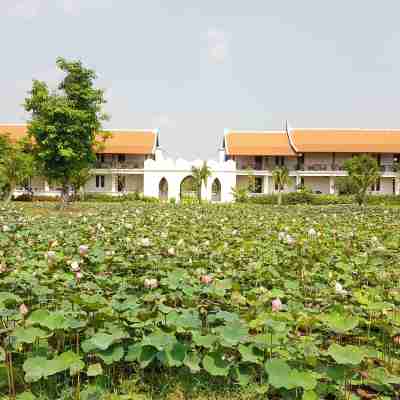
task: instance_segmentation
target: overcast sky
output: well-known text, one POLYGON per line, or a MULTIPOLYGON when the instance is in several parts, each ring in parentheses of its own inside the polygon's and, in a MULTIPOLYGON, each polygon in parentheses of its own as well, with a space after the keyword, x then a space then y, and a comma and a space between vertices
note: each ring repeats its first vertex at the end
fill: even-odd
POLYGON ((34 77, 54 84, 59 77, 54 64, 58 56, 80 60, 97 71, 99 78, 97 84, 106 90, 108 102, 106 108, 111 116, 108 128, 160 128, 161 146, 172 155, 190 158, 216 158, 216 152, 225 128, 250 129, 281 129, 286 118, 295 127, 400 127, 400 29, 399 25, 400 5, 399 0, 291 0, 0 0, 0 122, 22 122, 27 118, 21 105, 34 77))

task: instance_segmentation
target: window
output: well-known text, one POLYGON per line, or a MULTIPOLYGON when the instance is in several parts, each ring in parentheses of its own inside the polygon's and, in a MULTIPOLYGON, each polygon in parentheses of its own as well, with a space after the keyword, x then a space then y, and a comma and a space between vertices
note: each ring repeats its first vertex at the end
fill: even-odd
POLYGON ((254 193, 262 193, 263 185, 263 177, 255 177, 254 180, 254 193))
POLYGON ((379 192, 380 190, 380 178, 378 178, 376 182, 371 187, 371 191, 374 191, 379 192))
POLYGON ((105 161, 105 155, 103 154, 96 154, 97 160, 99 162, 104 163, 105 161))
POLYGON ((275 159, 275 165, 278 166, 283 166, 285 165, 284 160, 285 162, 284 157, 285 156, 276 156, 275 159))
POLYGON ((262 170, 263 158, 262 156, 255 156, 255 169, 258 170, 262 170))
POLYGON ((103 175, 96 175, 96 188, 104 188, 105 186, 105 176, 103 175))
POLYGON ((119 154, 118 157, 118 162, 122 162, 121 163, 125 162, 126 159, 125 154, 119 154))

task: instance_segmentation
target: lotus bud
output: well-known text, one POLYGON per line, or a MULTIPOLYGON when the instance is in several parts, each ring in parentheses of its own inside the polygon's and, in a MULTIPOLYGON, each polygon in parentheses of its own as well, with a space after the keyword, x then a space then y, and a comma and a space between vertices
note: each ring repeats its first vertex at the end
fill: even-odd
POLYGON ((168 249, 168 254, 171 256, 175 256, 175 248, 172 247, 168 249))
POLYGON ((308 235, 308 236, 312 237, 312 238, 316 236, 317 234, 316 230, 312 228, 310 230, 309 228, 308 235))
POLYGON ((24 303, 20 305, 19 310, 20 314, 23 316, 27 315, 29 311, 28 307, 24 304, 24 303))
POLYGON ((342 285, 338 282, 336 282, 335 286, 335 290, 337 294, 339 294, 343 295, 347 294, 347 291, 344 289, 343 289, 342 285))
POLYGON ((78 262, 77 261, 73 261, 71 264, 71 268, 73 272, 79 272, 80 270, 80 266, 78 262))
POLYGON ((213 280, 212 276, 208 275, 202 275, 201 278, 201 283, 206 284, 204 285, 208 285, 211 284, 213 280))
POLYGON ((3 225, 2 230, 3 232, 7 232, 11 230, 10 229, 7 225, 3 225))
POLYGON ((75 275, 76 278, 79 282, 80 278, 81 280, 83 276, 83 273, 80 271, 77 271, 75 275))
POLYGON ((271 303, 272 307, 272 311, 275 312, 280 311, 282 308, 282 303, 280 299, 278 298, 275 299, 271 301, 273 302, 271 303))
POLYGON ((49 264, 51 264, 55 261, 56 257, 56 253, 53 251, 48 251, 45 255, 45 257, 47 260, 49 264))
POLYGON ((82 245, 80 246, 79 247, 79 253, 81 257, 85 257, 88 253, 89 248, 88 247, 87 245, 82 245))
POLYGON ((150 240, 147 238, 142 238, 141 241, 141 245, 144 247, 149 247, 150 245, 150 240))
POLYGON ((1 263, 0 266, 0 274, 6 272, 7 270, 5 263, 1 263))

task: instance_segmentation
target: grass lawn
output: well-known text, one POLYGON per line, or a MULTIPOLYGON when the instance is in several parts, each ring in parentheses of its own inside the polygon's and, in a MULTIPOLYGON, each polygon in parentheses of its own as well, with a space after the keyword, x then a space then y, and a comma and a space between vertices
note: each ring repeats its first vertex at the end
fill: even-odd
POLYGON ((0 311, 1 315, 0 392, 24 400, 35 399, 180 399, 397 399, 400 391, 400 208, 393 207, 313 206, 280 207, 253 205, 179 205, 129 202, 123 203, 77 203, 59 211, 54 203, 0 203, 0 311))

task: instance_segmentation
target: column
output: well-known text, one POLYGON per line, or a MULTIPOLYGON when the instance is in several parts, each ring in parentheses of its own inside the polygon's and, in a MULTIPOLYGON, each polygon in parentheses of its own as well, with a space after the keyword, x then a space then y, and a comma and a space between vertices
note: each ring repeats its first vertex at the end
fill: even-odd
POLYGON ((335 194, 335 177, 331 176, 329 178, 329 194, 335 194))
POLYGON ((117 192, 116 183, 116 175, 112 174, 111 175, 111 191, 112 193, 116 193, 117 192))
POLYGON ((44 181, 44 190, 45 192, 49 192, 50 191, 50 187, 48 182, 46 181, 44 181))
POLYGON ((395 177, 395 193, 396 195, 400 195, 400 179, 399 177, 395 177))
POLYGON ((263 193, 265 194, 269 194, 270 192, 270 178, 267 174, 266 176, 264 176, 263 193))

